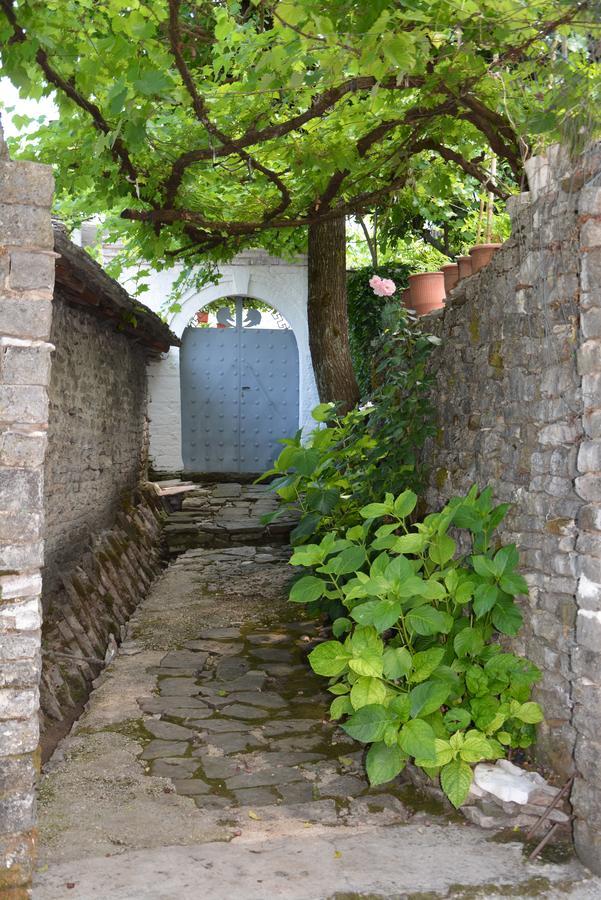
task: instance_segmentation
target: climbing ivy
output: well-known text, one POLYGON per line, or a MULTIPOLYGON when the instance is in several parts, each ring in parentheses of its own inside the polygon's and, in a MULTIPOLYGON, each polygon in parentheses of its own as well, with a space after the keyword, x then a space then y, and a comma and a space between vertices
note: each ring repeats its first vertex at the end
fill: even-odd
POLYGON ((358 522, 341 535, 336 531, 327 532, 320 541, 296 548, 290 563, 315 570, 294 583, 289 600, 312 605, 324 599, 339 605, 342 613, 333 622, 334 639, 319 644, 308 657, 314 672, 327 678, 333 699, 329 713, 351 737, 369 746, 365 766, 372 786, 394 779, 410 760, 432 777, 439 776, 442 788, 456 808, 465 802, 472 782, 472 762, 503 757, 509 748, 528 747, 534 739, 534 725, 542 720, 541 708, 530 699, 531 688, 541 675, 531 662, 503 650, 497 638, 518 633, 523 617, 514 597, 528 591, 526 581, 517 573, 518 553, 514 544, 495 549, 491 537, 508 510, 507 503, 494 507, 490 488, 480 493, 474 486, 465 498, 454 498, 440 512, 410 524, 418 500, 414 492, 386 493, 383 500, 360 508, 358 522), (452 526, 467 532, 471 546, 467 553, 457 555, 457 541, 447 533, 452 526))

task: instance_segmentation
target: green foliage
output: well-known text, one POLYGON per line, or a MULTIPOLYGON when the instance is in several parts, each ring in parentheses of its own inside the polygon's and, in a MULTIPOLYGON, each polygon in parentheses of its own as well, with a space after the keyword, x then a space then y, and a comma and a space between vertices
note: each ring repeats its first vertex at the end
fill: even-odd
POLYGON ((372 374, 375 386, 363 405, 342 416, 338 415, 333 404, 320 404, 313 412, 314 420, 329 427, 316 428, 305 441, 300 431, 292 438, 283 440, 284 448, 271 469, 263 477, 275 476, 272 486, 284 502, 278 514, 289 504, 301 511, 301 521, 292 534, 294 544, 304 543, 313 535, 328 529, 342 530, 360 519, 358 509, 379 497, 384 489, 399 492, 408 487, 419 489, 423 476, 417 454, 425 439, 434 432, 428 392, 430 383, 426 370, 426 362, 436 338, 423 334, 407 311, 394 306, 384 310, 384 331, 374 358, 372 374))
POLYGON ((532 136, 542 144, 556 140, 566 119, 573 133, 592 136, 598 123, 599 61, 589 44, 587 22, 596 19, 594 5, 543 0, 535 5, 516 0, 410 3, 328 0, 294 0, 273 4, 235 0, 189 3, 164 0, 4 0, 0 5, 0 51, 3 72, 26 98, 53 97, 60 117, 41 125, 11 148, 14 153, 55 166, 57 213, 73 222, 99 213, 109 221, 112 239, 122 238, 139 259, 168 267, 182 255, 189 266, 223 259, 245 246, 262 245, 284 256, 302 249, 309 220, 336 208, 343 214, 409 203, 407 222, 419 235, 424 222, 452 225, 454 197, 465 210, 464 183, 473 201, 475 183, 488 181, 487 156, 491 140, 498 152, 500 194, 514 190, 521 175, 522 150, 532 136), (592 121, 579 128, 584 109, 592 121))
POLYGON ((541 675, 533 663, 503 650, 498 637, 517 634, 522 618, 514 597, 527 593, 527 584, 517 572, 518 554, 514 544, 494 549, 491 536, 507 512, 507 503, 494 507, 490 488, 479 493, 475 486, 465 497, 452 499, 441 511, 411 524, 418 497, 408 489, 396 497, 390 493, 358 510, 357 522, 341 538, 339 530, 326 533, 319 542, 297 546, 290 563, 315 571, 298 579, 292 589, 291 600, 313 602, 325 598, 342 611, 333 624, 335 638, 318 645, 308 657, 314 672, 329 679, 329 689, 335 696, 329 713, 354 740, 370 745, 365 762, 370 783, 376 785, 396 777, 410 758, 431 776, 439 775, 442 788, 457 808, 465 801, 472 782, 471 763, 503 757, 508 748, 526 748, 534 741, 534 725, 542 720, 541 708, 530 699, 531 688, 541 675), (457 554, 457 541, 447 533, 451 527, 467 531, 468 553, 457 554))
MULTIPOLYGON (((366 266, 349 272, 347 278, 347 298, 349 338, 354 369, 362 395, 370 391, 372 384, 374 343, 380 338, 383 327, 383 314, 389 298, 376 296, 368 283, 373 274, 391 279, 396 283, 398 297, 403 289, 407 287, 409 274, 414 271, 409 264, 405 265, 366 266)), ((394 302, 398 305, 398 299, 394 302)))

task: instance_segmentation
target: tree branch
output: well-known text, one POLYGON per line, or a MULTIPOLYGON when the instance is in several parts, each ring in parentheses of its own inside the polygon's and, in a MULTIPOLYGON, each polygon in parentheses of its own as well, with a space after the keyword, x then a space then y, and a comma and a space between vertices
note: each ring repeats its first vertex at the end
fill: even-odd
MULTIPOLYGON (((173 163, 171 172, 165 183, 165 197, 166 205, 171 205, 174 201, 186 168, 196 162, 213 159, 238 153, 241 149, 285 136, 300 129, 308 122, 320 117, 347 95, 370 89, 379 84, 374 76, 363 76, 348 80, 319 94, 305 111, 285 121, 260 128, 256 127, 249 129, 239 138, 230 138, 224 146, 213 148, 199 148, 182 153, 173 163)), ((421 86, 424 80, 420 77, 406 78, 400 86, 393 78, 379 85, 382 89, 393 90, 409 90, 421 86)))
MULTIPOLYGON (((44 73, 48 81, 64 93, 80 108, 90 115, 94 128, 105 135, 110 134, 113 130, 106 121, 97 105, 85 98, 78 90, 73 80, 68 80, 62 77, 52 66, 45 50, 39 47, 35 55, 36 61, 44 73)), ((121 138, 116 138, 113 142, 111 148, 111 154, 130 184, 137 185, 138 179, 138 173, 132 162, 127 149, 121 138)), ((28 35, 19 24, 13 8, 12 0, 0 0, 0 5, 13 29, 14 41, 21 43, 27 43, 28 35)))
MULTIPOLYGON (((263 220, 267 222, 282 214, 290 204, 291 198, 287 187, 279 176, 242 149, 234 148, 228 135, 216 126, 211 120, 204 100, 197 91, 194 81, 184 59, 181 47, 181 36, 179 28, 179 15, 181 0, 169 0, 169 33, 170 47, 183 82, 190 96, 196 116, 203 125, 209 134, 218 139, 224 147, 228 149, 228 154, 234 153, 262 174, 278 189, 281 199, 275 207, 264 214, 263 220)), ((173 204, 179 183, 173 191, 173 185, 169 186, 166 195, 165 201, 168 206, 173 204)))

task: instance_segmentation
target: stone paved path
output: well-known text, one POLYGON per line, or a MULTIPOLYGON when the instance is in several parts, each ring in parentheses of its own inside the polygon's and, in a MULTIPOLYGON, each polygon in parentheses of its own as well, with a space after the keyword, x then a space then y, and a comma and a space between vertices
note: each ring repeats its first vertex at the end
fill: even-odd
POLYGON ((119 654, 100 679, 85 712, 49 763, 40 790, 40 863, 34 899, 80 898, 174 900, 210 897, 214 900, 282 897, 292 900, 351 900, 355 898, 491 898, 499 896, 601 898, 601 881, 590 879, 576 862, 526 864, 519 843, 494 844, 486 833, 423 805, 407 785, 369 789, 363 774, 360 749, 325 718, 329 697, 304 660, 321 631, 319 623, 298 621, 298 611, 284 602, 291 575, 286 547, 236 546, 222 549, 189 549, 168 567, 134 615, 119 654))

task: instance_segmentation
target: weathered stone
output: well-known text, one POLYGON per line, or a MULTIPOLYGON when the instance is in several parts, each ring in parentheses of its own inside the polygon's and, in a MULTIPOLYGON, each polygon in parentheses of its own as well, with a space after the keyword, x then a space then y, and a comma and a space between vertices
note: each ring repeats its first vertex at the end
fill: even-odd
POLYGON ((323 783, 318 780, 316 786, 320 797, 331 798, 339 798, 354 797, 362 793, 368 788, 368 784, 363 778, 349 775, 344 775, 323 783))
POLYGON ((236 790, 242 788, 248 788, 261 786, 285 784, 303 780, 303 776, 300 770, 282 767, 274 771, 264 770, 252 772, 246 772, 235 775, 226 779, 225 783, 228 790, 236 790))
MULTIPOLYGON (((0 746, 2 750, 2 755, 12 755, 32 753, 36 750, 39 738, 39 728, 37 716, 24 720, 17 719, 16 714, 10 718, 0 722, 0 746)), ((16 708, 15 713, 20 712, 16 708)))
POLYGON ((5 202, 0 202, 0 231, 4 245, 25 245, 29 244, 40 249, 53 250, 54 242, 51 222, 47 208, 41 205, 39 207, 29 206, 22 203, 9 204, 5 202))
POLYGON ((160 666, 163 668, 177 669, 200 670, 204 667, 208 654, 205 652, 194 652, 190 650, 178 650, 169 652, 161 661, 160 666))
POLYGON ((9 285, 12 290, 42 290, 51 291, 54 285, 55 257, 54 253, 25 251, 12 249, 10 255, 10 276, 9 285))
POLYGON ((218 663, 216 671, 219 679, 226 681, 233 681, 246 674, 251 667, 249 662, 246 658, 235 656, 237 657, 226 657, 218 663))
MULTIPOLYGON (((265 739, 260 738, 246 731, 245 733, 238 732, 212 733, 207 735, 203 742, 217 749, 226 755, 243 751, 248 751, 264 747, 266 743, 265 739)), ((199 749, 193 751, 193 756, 202 755, 206 752, 203 746, 199 749)))
POLYGON ((8 343, 9 339, 3 338, 0 343, 0 379, 5 385, 40 386, 44 388, 41 392, 36 403, 42 413, 28 419, 24 417, 13 400, 11 404, 11 416, 17 421, 24 423, 31 421, 35 423, 45 421, 46 406, 45 393, 45 388, 48 382, 50 373, 50 352, 52 348, 50 344, 43 344, 35 346, 26 346, 8 343))
POLYGON ((14 161, 4 158, 0 162, 0 186, 4 204, 29 204, 35 207, 45 209, 47 216, 51 205, 54 187, 54 180, 51 167, 30 161, 14 161))
POLYGON ((194 731, 179 725, 159 720, 152 720, 146 719, 143 724, 145 729, 155 738, 168 741, 179 741, 192 740, 195 735, 194 731))
POLYGON ((161 758, 151 761, 150 775, 180 779, 188 777, 195 774, 199 767, 199 763, 198 759, 188 758, 161 758))
POLYGON ((199 761, 206 778, 213 780, 217 779, 222 780, 246 771, 244 757, 225 757, 221 758, 217 757, 199 756, 199 761))
POLYGON ((256 788, 240 789, 232 792, 239 805, 244 806, 249 806, 258 807, 270 805, 276 803, 278 798, 273 788, 265 787, 254 787, 256 788))
POLYGON ((285 708, 287 705, 286 701, 276 694, 268 692, 256 691, 257 692, 247 691, 249 692, 228 693, 226 698, 222 698, 228 703, 237 702, 261 708, 267 710, 277 710, 285 708))
POLYGON ((268 711, 252 706, 235 703, 226 707, 223 714, 228 717, 247 721, 254 720, 259 720, 267 718, 269 714, 268 711))
POLYGON ((200 778, 196 777, 197 778, 175 778, 172 780, 178 794, 191 797, 209 794, 211 790, 210 786, 200 778))
POLYGON ((186 642, 185 647, 191 650, 204 651, 211 654, 222 655, 231 655, 238 653, 242 650, 242 644, 217 640, 197 640, 186 642))
POLYGON ((164 740, 152 740, 144 749, 140 759, 149 760, 153 760, 159 758, 168 758, 184 756, 189 750, 189 745, 186 741, 164 740))
POLYGON ((197 724, 192 715, 187 721, 188 725, 198 724, 199 731, 206 731, 210 733, 214 732, 221 733, 231 732, 244 733, 245 731, 244 724, 238 720, 230 720, 223 718, 198 719, 197 724))
POLYGON ((52 315, 52 305, 49 298, 44 300, 16 299, 4 297, 0 297, 0 333, 9 336, 26 339, 47 341, 50 335, 50 327, 52 315))
POLYGON ((159 683, 160 692, 162 696, 185 697, 192 697, 198 695, 199 689, 195 679, 191 677, 173 677, 169 676, 161 679, 159 683))

